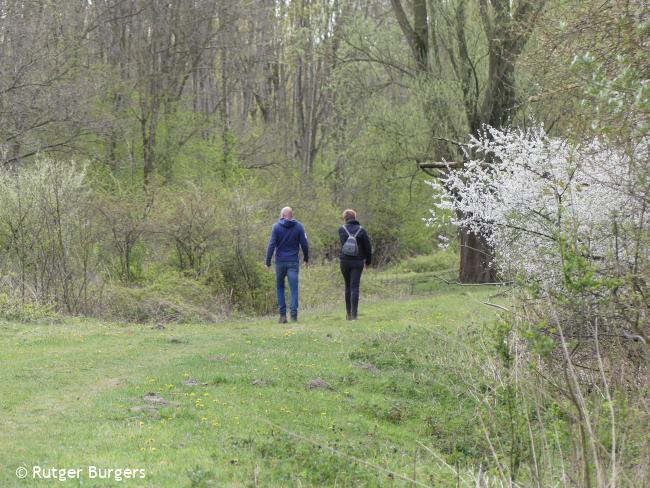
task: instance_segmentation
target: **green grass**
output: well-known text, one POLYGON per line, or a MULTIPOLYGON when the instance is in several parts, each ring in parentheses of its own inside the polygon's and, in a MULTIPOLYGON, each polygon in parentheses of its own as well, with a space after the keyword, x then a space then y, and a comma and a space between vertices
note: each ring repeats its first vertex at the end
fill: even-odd
POLYGON ((303 313, 298 324, 277 325, 272 317, 214 325, 168 325, 164 331, 144 325, 108 324, 75 318, 51 325, 10 323, 0 326, 0 486, 138 486, 159 487, 220 486, 413 486, 398 476, 410 477, 430 486, 455 486, 455 476, 437 460, 437 452, 450 462, 465 461, 484 454, 472 403, 462 386, 463 358, 481 332, 481 324, 493 322, 493 310, 480 303, 495 290, 488 288, 444 287, 425 296, 363 304, 360 321, 346 322, 341 307, 303 313), (36 466, 83 469, 81 481, 52 482, 16 479, 15 468, 36 466), (145 468, 147 478, 120 482, 87 479, 88 465, 106 468, 145 468), (142 396, 151 391, 178 405, 147 411, 131 411, 133 407, 147 405, 142 396), (330 390, 308 389, 306 383, 318 377, 331 385, 330 390), (188 386, 184 382, 191 377, 208 386, 188 386), (257 378, 271 384, 252 385, 257 378))

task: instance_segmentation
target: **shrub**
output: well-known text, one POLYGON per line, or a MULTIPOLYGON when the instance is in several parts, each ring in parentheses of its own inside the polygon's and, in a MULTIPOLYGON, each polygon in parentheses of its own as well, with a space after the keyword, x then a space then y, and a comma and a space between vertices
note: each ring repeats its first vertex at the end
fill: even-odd
POLYGON ((97 244, 98 230, 94 216, 90 192, 85 180, 86 168, 71 162, 62 162, 40 157, 32 164, 12 169, 1 169, 0 174, 0 240, 9 253, 3 264, 3 273, 10 278, 9 288, 17 291, 23 303, 31 301, 44 305, 51 305, 68 313, 86 313, 93 307, 98 283, 99 254, 97 244))
POLYGON ((125 284, 121 282, 111 283, 106 286, 102 305, 97 314, 102 317, 140 323, 160 322, 216 322, 224 315, 227 305, 214 291, 210 286, 171 268, 156 268, 149 271, 139 286, 125 284))
POLYGON ((32 303, 22 303, 19 297, 12 296, 5 293, 0 293, 0 318, 9 321, 28 322, 26 323, 48 320, 53 320, 58 318, 58 314, 49 306, 45 306, 32 303))
POLYGON ((250 256, 235 252, 221 258, 219 262, 219 269, 223 278, 222 289, 218 290, 226 297, 231 309, 246 313, 263 314, 271 313, 275 307, 274 274, 266 270, 262 262, 250 256))
POLYGON ((135 185, 124 184, 114 178, 110 178, 104 188, 97 189, 93 195, 99 222, 103 229, 103 240, 106 251, 105 255, 112 269, 116 269, 121 280, 125 283, 136 281, 142 277, 145 248, 143 241, 146 234, 150 229, 150 217, 155 195, 135 185))
POLYGON ((157 229, 170 240, 176 255, 176 263, 180 270, 190 269, 198 276, 205 272, 209 265, 205 260, 215 248, 224 231, 220 221, 219 210, 223 207, 223 203, 213 193, 205 190, 192 182, 187 182, 182 189, 174 188, 164 193, 164 201, 158 205, 157 220, 157 229))

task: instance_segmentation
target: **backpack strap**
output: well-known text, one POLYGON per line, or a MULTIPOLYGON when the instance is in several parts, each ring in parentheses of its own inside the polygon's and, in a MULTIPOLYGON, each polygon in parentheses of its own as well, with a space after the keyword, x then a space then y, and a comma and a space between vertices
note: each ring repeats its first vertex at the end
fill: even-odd
POLYGON ((344 225, 342 226, 348 235, 350 237, 354 237, 356 240, 356 238, 362 229, 361 225, 354 235, 353 236, 347 228, 346 225, 344 225))

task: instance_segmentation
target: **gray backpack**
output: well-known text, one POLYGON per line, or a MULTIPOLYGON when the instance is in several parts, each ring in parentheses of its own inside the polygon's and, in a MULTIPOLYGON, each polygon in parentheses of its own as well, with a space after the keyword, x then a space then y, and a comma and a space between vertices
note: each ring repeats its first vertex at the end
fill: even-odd
POLYGON ((348 235, 348 237, 341 249, 342 254, 353 257, 357 257, 359 253, 359 249, 356 237, 359 233, 361 229, 361 225, 355 234, 353 235, 349 232, 345 225, 343 227, 348 235))

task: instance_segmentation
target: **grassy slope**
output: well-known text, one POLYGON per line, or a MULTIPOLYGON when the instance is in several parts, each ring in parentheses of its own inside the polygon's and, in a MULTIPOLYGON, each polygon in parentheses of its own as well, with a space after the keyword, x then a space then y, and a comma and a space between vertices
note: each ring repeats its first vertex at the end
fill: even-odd
MULTIPOLYGON (((70 320, 58 325, 0 324, 0 483, 1 487, 43 485, 14 477, 17 466, 84 467, 88 466, 146 468, 147 479, 111 484, 121 486, 179 487, 189 486, 412 486, 385 472, 351 460, 350 455, 409 477, 430 485, 455 485, 455 479, 418 442, 445 454, 471 456, 476 449, 473 410, 459 382, 463 353, 482 323, 491 321, 495 314, 480 302, 494 290, 447 287, 428 297, 364 304, 359 322, 346 322, 340 309, 302 314, 300 323, 278 326, 271 318, 216 325, 173 325, 162 331, 137 325, 110 325, 89 321, 70 320), (161 409, 160 414, 130 411, 131 407, 145 404, 141 396, 154 391, 180 405, 161 409), (316 377, 329 383, 333 390, 310 390, 304 385, 316 377), (183 381, 192 376, 208 386, 186 386, 183 381), (359 367, 359 363, 373 363, 381 372, 377 373, 359 367), (271 380, 270 386, 253 386, 253 379, 271 380), (339 449, 339 456, 323 446, 339 449)), ((77 486, 79 481, 69 481, 61 486, 77 486)), ((95 486, 96 482, 85 479, 84 486, 95 486)))

